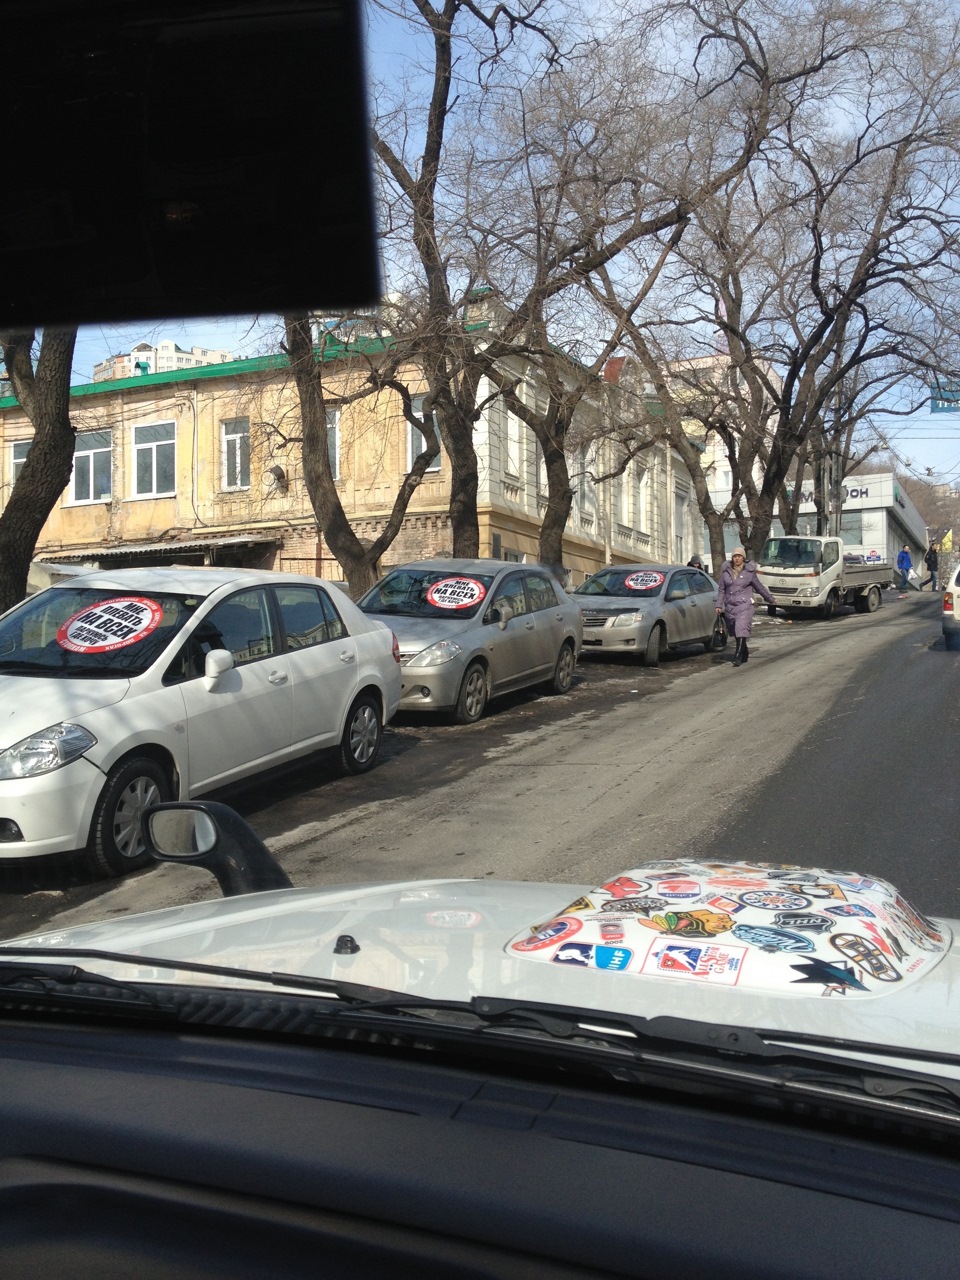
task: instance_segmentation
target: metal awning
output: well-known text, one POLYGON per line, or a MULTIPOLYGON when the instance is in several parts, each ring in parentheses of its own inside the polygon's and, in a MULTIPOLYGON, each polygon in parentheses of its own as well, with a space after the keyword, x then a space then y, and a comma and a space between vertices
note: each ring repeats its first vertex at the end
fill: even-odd
POLYGON ((254 544, 278 544, 281 540, 280 534, 253 534, 186 541, 172 541, 135 544, 127 543, 103 547, 95 547, 67 552, 43 552, 44 562, 99 560, 124 556, 163 553, 175 554, 182 551, 196 551, 210 548, 254 544))

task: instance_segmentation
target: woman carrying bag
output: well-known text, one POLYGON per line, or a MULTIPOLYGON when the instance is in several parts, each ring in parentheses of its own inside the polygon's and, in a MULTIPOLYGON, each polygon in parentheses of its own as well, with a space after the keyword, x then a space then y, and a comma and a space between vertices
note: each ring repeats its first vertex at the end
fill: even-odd
POLYGON ((747 661, 749 655, 747 641, 751 635, 754 610, 753 593, 757 593, 772 606, 776 603, 773 596, 758 578, 756 563, 747 561, 744 548, 739 546, 733 549, 730 561, 725 562, 720 573, 717 612, 725 615, 729 632, 736 638, 736 648, 733 666, 738 667, 747 661))

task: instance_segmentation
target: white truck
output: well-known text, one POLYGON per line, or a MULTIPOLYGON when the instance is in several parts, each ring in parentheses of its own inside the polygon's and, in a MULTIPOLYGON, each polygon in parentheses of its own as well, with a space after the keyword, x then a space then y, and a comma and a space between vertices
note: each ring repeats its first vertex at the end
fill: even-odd
POLYGON ((789 616, 813 615, 826 619, 831 618, 841 604, 852 604, 859 612, 873 613, 882 602, 882 590, 895 582, 895 570, 889 562, 872 562, 863 556, 845 554, 843 541, 836 537, 810 537, 790 535, 768 539, 758 559, 758 567, 764 584, 777 601, 777 606, 789 616))

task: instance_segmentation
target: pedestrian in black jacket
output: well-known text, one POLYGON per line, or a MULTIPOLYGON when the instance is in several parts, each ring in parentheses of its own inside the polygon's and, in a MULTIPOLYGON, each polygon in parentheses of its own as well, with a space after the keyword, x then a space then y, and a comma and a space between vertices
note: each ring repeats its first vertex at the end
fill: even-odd
POLYGON ((924 585, 929 581, 931 585, 931 591, 938 591, 938 552, 935 543, 931 543, 931 545, 924 557, 924 562, 929 572, 929 578, 924 579, 920 584, 919 589, 922 590, 924 585))

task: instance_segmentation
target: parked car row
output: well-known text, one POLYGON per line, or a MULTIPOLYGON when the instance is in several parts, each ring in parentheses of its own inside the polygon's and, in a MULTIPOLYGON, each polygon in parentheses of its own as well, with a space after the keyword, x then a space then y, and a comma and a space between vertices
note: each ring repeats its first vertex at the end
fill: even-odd
POLYGON ((101 874, 121 875, 146 861, 139 817, 150 804, 202 795, 263 770, 331 749, 344 772, 363 773, 376 763, 383 727, 399 709, 444 712, 465 725, 479 719, 491 697, 536 684, 560 694, 569 690, 581 649, 636 653, 654 666, 669 647, 694 642, 710 645, 717 585, 696 568, 636 565, 602 570, 569 595, 546 567, 485 560, 429 560, 395 568, 355 605, 338 586, 307 576, 226 569, 129 569, 76 576, 29 597, 0 619, 0 857, 21 858, 83 850, 101 874))

